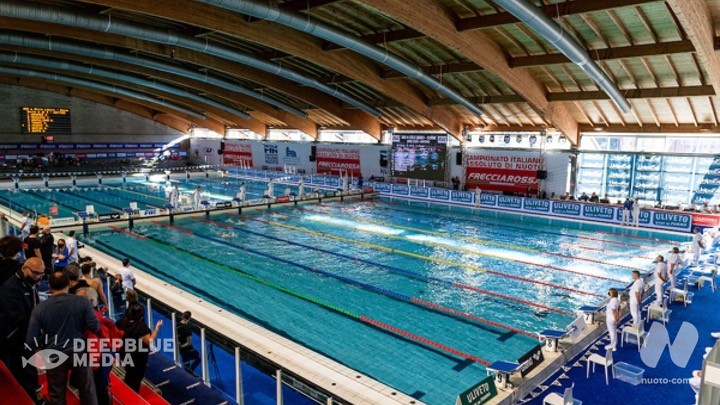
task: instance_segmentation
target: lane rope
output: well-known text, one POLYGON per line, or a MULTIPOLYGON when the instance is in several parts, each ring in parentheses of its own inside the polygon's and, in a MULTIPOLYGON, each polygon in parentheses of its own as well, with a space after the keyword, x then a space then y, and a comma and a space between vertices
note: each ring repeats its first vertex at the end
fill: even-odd
MULTIPOLYGON (((407 241, 432 247, 454 250, 462 253, 471 254, 492 258, 499 260, 514 262, 530 266, 545 268, 558 271, 565 272, 581 276, 594 278, 620 283, 624 283, 627 281, 608 277, 590 274, 551 265, 539 264, 518 259, 514 259, 488 253, 484 253, 472 250, 445 244, 426 241, 420 241, 410 240, 404 236, 396 235, 390 235, 365 229, 360 229, 347 225, 336 224, 331 224, 338 227, 367 233, 397 240, 407 241)), ((302 220, 303 219, 315 222, 323 222, 310 218, 304 218, 296 215, 284 214, 290 217, 302 220)), ((636 270, 643 271, 641 268, 636 270)))
MULTIPOLYGON (((329 214, 320 210, 305 207, 300 211, 305 211, 321 215, 330 215, 345 218, 349 220, 383 226, 391 226, 395 228, 428 234, 464 240, 477 244, 483 244, 499 246, 511 249, 544 254, 575 260, 584 261, 603 265, 620 267, 632 270, 646 271, 636 267, 619 264, 614 264, 594 259, 586 258, 560 253, 541 250, 523 246, 517 246, 512 244, 459 235, 455 235, 445 232, 433 231, 420 228, 405 226, 393 223, 389 224, 378 221, 352 217, 352 216, 335 213, 329 214)), ((396 219, 398 218, 390 216, 384 216, 396 219)), ((375 213, 370 214, 375 215, 375 213)))
POLYGON ((331 239, 338 240, 358 245, 377 249, 386 252, 399 254, 424 260, 467 269, 483 273, 487 273, 520 281, 550 287, 589 296, 605 297, 599 294, 552 283, 509 274, 468 264, 459 263, 437 258, 430 257, 414 253, 365 242, 355 240, 338 236, 278 223, 273 221, 268 221, 242 216, 238 217, 249 220, 268 223, 266 224, 306 233, 331 239))
POLYGON ((237 268, 225 265, 203 257, 194 255, 193 253, 177 247, 159 241, 151 237, 144 240, 158 245, 167 247, 202 261, 208 262, 241 275, 250 280, 277 290, 345 316, 349 318, 354 319, 399 336, 413 340, 427 346, 432 347, 487 366, 491 365, 488 361, 442 344, 393 326, 378 321, 364 315, 357 314, 339 307, 294 291, 279 284, 274 283, 253 275, 237 268))

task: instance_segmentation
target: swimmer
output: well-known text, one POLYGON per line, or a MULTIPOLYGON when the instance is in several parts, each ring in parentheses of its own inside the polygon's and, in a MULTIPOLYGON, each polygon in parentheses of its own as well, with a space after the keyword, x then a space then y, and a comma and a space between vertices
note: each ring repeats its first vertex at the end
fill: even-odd
POLYGON ((231 238, 235 237, 235 234, 233 233, 226 232, 221 234, 220 233, 220 237, 225 238, 231 238))
POLYGON ((548 315, 549 311, 544 309, 541 309, 535 312, 535 316, 540 317, 545 317, 548 315))

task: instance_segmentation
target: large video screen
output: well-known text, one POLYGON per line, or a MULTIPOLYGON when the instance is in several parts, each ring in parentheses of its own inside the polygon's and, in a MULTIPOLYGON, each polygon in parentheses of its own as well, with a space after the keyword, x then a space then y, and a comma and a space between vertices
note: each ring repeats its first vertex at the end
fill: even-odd
POLYGON ((447 147, 447 134, 395 133, 392 139, 392 152, 391 157, 393 177, 442 181, 445 177, 445 171, 447 147))

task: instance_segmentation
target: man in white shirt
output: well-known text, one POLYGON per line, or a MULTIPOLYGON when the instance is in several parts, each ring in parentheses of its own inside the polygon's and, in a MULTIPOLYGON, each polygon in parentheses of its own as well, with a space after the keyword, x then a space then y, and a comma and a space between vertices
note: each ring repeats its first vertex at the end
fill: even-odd
POLYGON ((177 207, 179 200, 179 187, 175 185, 170 195, 170 203, 173 207, 177 207))
POLYGON ((304 199, 305 192, 304 185, 305 178, 303 177, 301 177, 298 186, 298 199, 300 200, 304 199))
POLYGON ((119 272, 121 276, 122 281, 122 285, 125 291, 129 290, 133 290, 136 283, 136 281, 133 270, 130 267, 130 260, 125 257, 122 261, 122 267, 119 272))
POLYGON ((197 186, 196 190, 193 193, 193 205, 195 210, 199 210, 201 207, 202 192, 200 186, 197 186))
POLYGON ((664 260, 664 256, 660 255, 659 254, 656 260, 656 265, 654 274, 655 278, 654 283, 656 297, 655 301, 657 305, 661 305, 663 300, 663 291, 662 287, 668 280, 668 267, 664 260))
POLYGON ((68 249, 68 253, 69 263, 79 263, 78 246, 77 240, 75 238, 75 231, 69 231, 68 236, 65 241, 68 249))
POLYGON ((236 200, 237 198, 239 202, 243 202, 245 200, 246 188, 246 183, 243 181, 240 186, 238 193, 236 195, 236 200))
POLYGON ((640 210, 640 206, 639 199, 635 197, 634 203, 632 208, 632 212, 634 224, 635 228, 639 227, 640 210))
POLYGON ((672 252, 669 257, 667 261, 668 267, 668 274, 670 281, 671 285, 671 289, 675 289, 677 284, 677 275, 681 270, 682 260, 680 257, 680 252, 678 247, 673 247, 672 252))
POLYGON ((21 233, 20 239, 23 240, 30 234, 30 226, 32 225, 27 212, 24 212, 21 221, 21 225, 20 223, 19 229, 21 233))
POLYGON ((644 288, 644 284, 640 276, 639 271, 633 271, 632 276, 634 281, 630 288, 629 295, 630 312, 633 320, 633 325, 638 325, 641 320, 640 315, 640 304, 642 301, 642 296, 644 288))
POLYGON ((704 247, 702 235, 699 228, 695 227, 694 233, 692 241, 693 253, 693 264, 698 264, 699 259, 701 251, 704 247))

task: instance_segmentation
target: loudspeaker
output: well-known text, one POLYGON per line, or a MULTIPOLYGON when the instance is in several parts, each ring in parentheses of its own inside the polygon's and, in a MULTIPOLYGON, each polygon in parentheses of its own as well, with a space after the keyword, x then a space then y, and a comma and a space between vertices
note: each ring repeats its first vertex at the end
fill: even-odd
POLYGON ((460 166, 464 163, 463 162, 462 152, 456 152, 456 165, 460 166))
POLYGON ((545 170, 538 170, 537 173, 537 178, 541 180, 543 180, 547 179, 547 171, 545 170))
POLYGON ((380 167, 387 167, 388 165, 388 161, 386 157, 382 156, 381 155, 379 163, 380 167))
POLYGON ((316 161, 316 149, 317 149, 315 145, 311 145, 311 153, 309 157, 309 161, 312 162, 316 161))
POLYGON ((224 152, 224 150, 222 149, 218 149, 217 151, 218 155, 222 155, 224 152))

